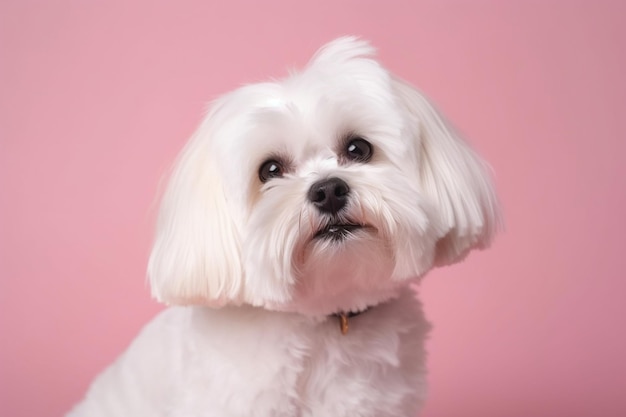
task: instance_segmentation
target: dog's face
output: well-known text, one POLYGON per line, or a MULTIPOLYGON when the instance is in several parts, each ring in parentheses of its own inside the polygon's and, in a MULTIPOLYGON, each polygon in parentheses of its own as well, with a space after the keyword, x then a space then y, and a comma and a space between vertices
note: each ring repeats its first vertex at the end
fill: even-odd
POLYGON ((359 310, 393 297, 399 287, 427 272, 434 265, 453 262, 463 257, 471 248, 487 245, 497 224, 496 200, 480 160, 448 128, 420 93, 394 77, 371 58, 372 48, 365 42, 343 37, 323 47, 304 71, 283 81, 246 86, 218 100, 180 157, 164 197, 149 272, 154 295, 167 303, 205 303, 211 305, 247 303, 267 308, 316 315, 359 310))

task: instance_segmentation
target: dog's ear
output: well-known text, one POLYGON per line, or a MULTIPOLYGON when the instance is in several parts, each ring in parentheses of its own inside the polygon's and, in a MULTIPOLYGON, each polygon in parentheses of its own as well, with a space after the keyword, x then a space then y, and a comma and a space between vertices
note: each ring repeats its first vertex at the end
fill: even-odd
POLYGON ((158 300, 170 304, 183 304, 198 303, 218 305, 239 300, 243 278, 241 269, 239 236, 233 211, 229 204, 220 171, 216 165, 216 157, 212 151, 213 135, 217 134, 215 129, 217 108, 213 108, 179 156, 162 199, 158 219, 155 239, 148 266, 148 274, 153 296, 158 300))
POLYGON ((488 247, 501 222, 497 200, 488 170, 485 164, 477 155, 451 128, 443 119, 424 96, 407 83, 397 78, 392 78, 393 89, 408 112, 412 131, 417 144, 420 184, 425 193, 434 204, 446 234, 438 241, 435 256, 435 265, 446 265, 463 259, 471 249, 488 247))

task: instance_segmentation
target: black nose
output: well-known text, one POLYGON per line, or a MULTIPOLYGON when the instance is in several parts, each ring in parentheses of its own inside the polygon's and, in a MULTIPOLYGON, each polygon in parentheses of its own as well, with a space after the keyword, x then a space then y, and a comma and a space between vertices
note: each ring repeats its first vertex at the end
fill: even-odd
POLYGON ((341 210, 346 205, 350 188, 346 182, 336 177, 332 177, 315 183, 310 187, 308 194, 309 201, 322 212, 331 214, 335 214, 341 210))

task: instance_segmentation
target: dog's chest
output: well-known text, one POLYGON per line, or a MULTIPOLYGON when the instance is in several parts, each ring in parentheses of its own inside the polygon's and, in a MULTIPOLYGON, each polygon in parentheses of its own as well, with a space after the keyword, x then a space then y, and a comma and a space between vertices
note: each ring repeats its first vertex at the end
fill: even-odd
MULTIPOLYGON (((418 332, 399 332, 391 328, 372 328, 367 326, 378 326, 376 318, 363 316, 350 321, 352 329, 344 336, 339 334, 339 329, 331 329, 330 334, 326 331, 311 343, 309 354, 302 359, 302 369, 297 378, 297 401, 300 405, 299 416, 318 416, 322 415, 343 416, 390 416, 407 415, 416 410, 424 387, 424 379, 422 344, 422 335, 418 332)), ((371 316, 375 315, 377 311, 371 311, 371 316)))
POLYGON ((214 338, 195 355, 198 360, 190 371, 191 380, 182 402, 183 408, 193 410, 213 410, 205 415, 220 415, 269 417, 350 416, 384 416, 415 415, 424 394, 423 340, 428 327, 418 310, 412 309, 397 314, 392 307, 381 307, 350 320, 350 329, 346 335, 341 334, 337 320, 333 317, 322 323, 308 323, 297 319, 287 320, 278 315, 244 317, 244 323, 231 326, 229 333, 220 332, 221 339, 214 338))

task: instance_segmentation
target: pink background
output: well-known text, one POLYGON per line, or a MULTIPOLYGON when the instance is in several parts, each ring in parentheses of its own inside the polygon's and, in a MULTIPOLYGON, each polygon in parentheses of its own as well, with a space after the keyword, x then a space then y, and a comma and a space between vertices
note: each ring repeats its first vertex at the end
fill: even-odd
POLYGON ((156 190, 162 175, 197 124, 205 102, 243 83, 285 74, 288 67, 302 66, 317 47, 340 34, 359 34, 375 43, 384 64, 425 91, 493 166, 508 226, 490 251, 473 254, 464 264, 431 272, 421 290, 428 316, 437 325, 429 342, 431 394, 424 415, 476 417, 609 416, 626 415, 626 243, 626 177, 623 165, 626 153, 626 9, 620 1, 343 1, 279 2, 31 1, 5 0, 0 4, 0 353, 0 416, 60 416, 82 397, 89 381, 126 346, 133 336, 161 307, 151 300, 144 278, 153 225, 156 190))

